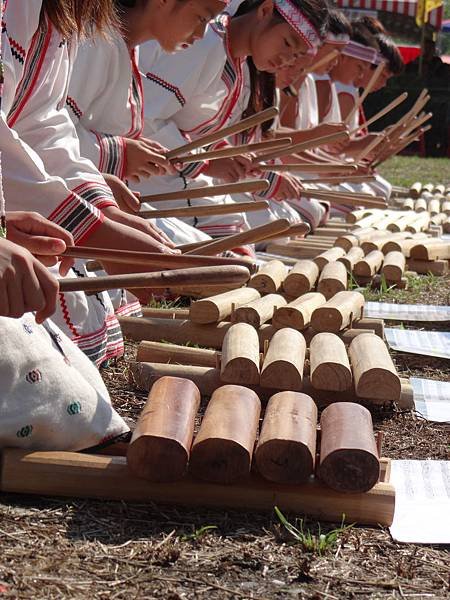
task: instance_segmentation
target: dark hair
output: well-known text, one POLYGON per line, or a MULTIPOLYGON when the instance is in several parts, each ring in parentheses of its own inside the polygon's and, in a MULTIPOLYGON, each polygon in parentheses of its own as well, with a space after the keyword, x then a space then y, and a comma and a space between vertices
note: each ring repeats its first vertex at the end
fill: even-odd
POLYGON ((372 34, 368 28, 361 23, 355 22, 352 25, 352 29, 351 40, 352 40, 363 45, 374 49, 378 52, 380 49, 376 37, 372 34))
MULTIPOLYGON (((251 57, 247 57, 247 62, 250 74, 251 92, 248 105, 243 115, 245 117, 250 116, 267 108, 273 106, 275 97, 275 75, 270 73, 259 71, 256 67, 251 57)), ((325 36, 327 29, 327 22, 328 8, 325 0, 290 0, 305 14, 312 24, 317 30, 321 38, 325 36)), ((238 17, 256 10, 265 0, 244 0, 234 15, 238 17)), ((273 18, 278 22, 286 21, 274 6, 273 18)), ((267 121, 261 127, 262 131, 267 131, 272 126, 272 121, 267 121)))
POLYGON ((372 16, 366 15, 358 18, 355 22, 361 24, 367 29, 374 35, 382 34, 387 35, 387 32, 383 24, 376 18, 372 16))
POLYGON ((349 21, 343 12, 331 7, 328 14, 328 30, 332 33, 336 35, 341 34, 346 34, 351 35, 352 31, 352 27, 349 21))
POLYGON ((392 39, 387 36, 382 34, 377 34, 376 39, 382 56, 388 63, 388 67, 391 73, 395 75, 399 75, 403 72, 404 68, 404 62, 401 54, 399 50, 395 44, 392 39))
POLYGON ((115 0, 43 0, 42 7, 42 11, 49 19, 61 35, 65 38, 69 38, 73 35, 77 35, 80 37, 92 35, 94 33, 103 34, 110 30, 119 26, 119 22, 116 11, 115 0))

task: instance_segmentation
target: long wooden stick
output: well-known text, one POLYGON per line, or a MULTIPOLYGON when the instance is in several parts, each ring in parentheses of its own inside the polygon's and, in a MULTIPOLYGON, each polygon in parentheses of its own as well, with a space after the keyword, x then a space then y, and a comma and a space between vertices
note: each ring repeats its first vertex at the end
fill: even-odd
POLYGON ((382 133, 376 137, 364 148, 358 153, 354 156, 354 160, 358 163, 371 153, 374 149, 386 139, 386 134, 382 133))
POLYGON ((222 215, 238 213, 245 213, 255 211, 262 210, 268 207, 267 201, 251 201, 249 202, 239 203, 213 204, 209 204, 198 206, 193 206, 172 208, 150 211, 141 211, 138 215, 148 218, 197 217, 215 215, 222 215))
POLYGON ((344 177, 340 176, 320 177, 311 180, 307 180, 303 181, 313 184, 325 184, 338 185, 342 183, 361 183, 371 181, 373 181, 377 178, 373 175, 351 175, 344 177))
POLYGON ((374 115, 368 120, 354 129, 350 132, 350 136, 354 135, 363 128, 367 128, 376 121, 384 116, 399 105, 408 97, 408 93, 405 92, 401 94, 384 108, 374 115))
POLYGON ((288 137, 283 137, 272 140, 229 147, 191 155, 174 160, 179 163, 185 164, 209 160, 214 160, 233 157, 248 153, 254 153, 287 146, 292 144, 292 139, 288 137))
POLYGON ((244 232, 229 236, 224 239, 215 240, 195 250, 187 251, 186 254, 196 254, 200 251, 201 255, 210 255, 219 253, 242 245, 254 243, 261 241, 275 234, 289 229, 291 223, 286 219, 279 219, 279 220, 260 226, 244 232))
POLYGON ((263 161, 281 157, 286 155, 295 154, 302 151, 336 142, 338 141, 349 140, 349 134, 345 131, 310 139, 300 143, 285 147, 279 150, 275 150, 271 152, 259 156, 253 161, 257 164, 263 161))
POLYGON ((387 205, 384 199, 380 200, 375 198, 367 199, 369 198, 363 198, 357 194, 351 195, 335 195, 327 191, 309 190, 302 190, 301 195, 305 197, 328 201, 335 204, 342 204, 356 206, 365 206, 375 208, 386 208, 387 205))
POLYGON ((96 292, 122 288, 129 289, 147 289, 185 288, 191 286, 222 286, 230 284, 244 284, 250 279, 250 271, 242 266, 230 266, 213 266, 148 273, 139 273, 99 277, 79 278, 68 278, 59 280, 59 286, 60 292, 71 292, 75 291, 96 292))
POLYGON ((256 126, 277 116, 279 111, 275 106, 267 109, 222 129, 219 131, 204 135, 193 141, 182 146, 169 151, 166 155, 168 159, 176 158, 189 152, 213 143, 256 126))
POLYGON ((295 172, 295 171, 307 173, 334 173, 349 174, 354 173, 357 169, 356 165, 349 165, 334 163, 324 164, 302 163, 288 163, 268 165, 264 164, 257 165, 261 171, 270 172, 295 172))
MULTIPOLYGON (((130 265, 131 270, 135 265, 142 265, 146 266, 150 269, 175 269, 205 266, 232 265, 240 265, 249 268, 250 262, 246 259, 222 257, 175 254, 168 254, 98 248, 82 247, 68 247, 62 256, 66 256, 88 260, 93 260, 110 262, 130 265)), ((202 245, 206 242, 196 243, 202 245)))
POLYGON ((378 80, 385 66, 384 60, 383 62, 379 64, 373 73, 365 89, 361 95, 356 101, 354 106, 344 120, 344 123, 348 125, 353 117, 360 109, 363 103, 368 95, 372 90, 374 86, 378 80))
POLYGON ((246 193, 256 193, 266 190, 269 186, 269 181, 262 179, 252 179, 235 183, 212 186, 206 186, 191 188, 158 194, 145 196, 139 199, 141 203, 146 202, 150 203, 183 199, 193 199, 231 194, 246 193))
MULTIPOLYGON (((363 200, 385 201, 384 197, 380 196, 374 196, 368 193, 347 191, 323 190, 316 190, 318 191, 322 191, 330 196, 342 197, 344 196, 365 199, 363 200)), ((312 194, 317 191, 314 189, 309 189, 305 190, 302 190, 301 194, 302 196, 304 191, 312 194)), ((303 182, 306 183, 314 183, 313 181, 309 182, 303 182)))

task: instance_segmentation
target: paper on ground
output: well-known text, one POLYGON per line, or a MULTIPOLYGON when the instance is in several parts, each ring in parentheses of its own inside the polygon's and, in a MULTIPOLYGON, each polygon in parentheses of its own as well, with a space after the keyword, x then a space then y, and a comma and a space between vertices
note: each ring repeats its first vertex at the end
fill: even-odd
POLYGON ((386 340, 391 348, 398 351, 444 358, 450 358, 450 332, 434 332, 386 328, 385 331, 386 340))
POLYGON ((445 544, 450 543, 450 461, 441 461, 427 460, 423 461, 407 460, 393 460, 391 464, 391 471, 390 482, 394 485, 396 492, 396 501, 394 519, 390 529, 392 537, 398 542, 445 544))
POLYGON ((366 302, 364 310, 364 317, 379 318, 403 321, 450 321, 450 306, 415 305, 403 304, 397 304, 381 302, 366 302))
POLYGON ((411 377, 410 382, 413 388, 415 409, 424 419, 437 422, 450 422, 450 383, 426 379, 411 377))

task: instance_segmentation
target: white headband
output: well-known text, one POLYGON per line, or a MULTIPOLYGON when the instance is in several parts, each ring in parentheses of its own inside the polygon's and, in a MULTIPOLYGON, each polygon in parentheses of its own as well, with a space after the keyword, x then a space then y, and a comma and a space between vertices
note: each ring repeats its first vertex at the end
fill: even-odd
POLYGON ((350 37, 349 35, 345 33, 335 34, 331 32, 328 32, 324 41, 324 43, 328 43, 326 42, 332 43, 338 45, 346 45, 350 41, 350 37))
POLYGON ((344 55, 360 60, 371 63, 375 63, 378 54, 376 50, 372 48, 363 45, 357 42, 350 40, 348 44, 344 48, 342 51, 342 55, 344 55))
POLYGON ((302 38, 308 46, 310 48, 316 48, 320 45, 321 40, 317 30, 299 8, 289 0, 274 0, 274 4, 277 10, 291 26, 302 38))

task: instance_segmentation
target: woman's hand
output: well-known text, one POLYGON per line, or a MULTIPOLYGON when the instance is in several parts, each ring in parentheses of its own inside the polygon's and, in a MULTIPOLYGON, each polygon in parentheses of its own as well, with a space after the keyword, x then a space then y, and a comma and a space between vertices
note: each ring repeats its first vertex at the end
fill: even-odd
POLYGON ((101 173, 110 188, 120 209, 131 214, 139 212, 140 206, 139 198, 140 194, 138 193, 133 193, 119 177, 111 174, 101 173))
POLYGON ((60 255, 64 252, 67 246, 74 246, 73 236, 60 226, 46 219, 38 213, 21 211, 7 212, 7 239, 25 248, 46 266, 53 266, 61 259, 60 270, 60 275, 65 276, 72 265, 74 261, 70 258, 64 258, 60 259, 60 255))
POLYGON ((135 182, 139 182, 141 178, 147 178, 153 176, 159 176, 176 173, 175 169, 166 157, 168 150, 157 143, 145 138, 134 139, 124 138, 126 150, 125 178, 135 182))
MULTIPOLYGON (((27 312, 36 311, 36 322, 41 323, 55 312, 59 287, 57 280, 38 259, 34 258, 31 253, 27 250, 8 240, 0 239, 0 316, 18 318, 27 312)), ((35 248, 42 252, 49 248, 47 242, 51 245, 55 239, 47 238, 41 236, 35 244, 35 248)), ((9 222, 7 227, 14 229, 9 222)), ((58 243, 65 245, 59 238, 58 243)), ((25 239, 27 234, 23 234, 25 239)))
POLYGON ((299 198, 303 189, 300 183, 293 177, 284 173, 282 175, 280 172, 279 176, 281 180, 279 185, 273 197, 274 199, 279 201, 299 198))
POLYGON ((250 155, 242 155, 231 158, 226 158, 215 160, 211 160, 205 172, 208 176, 219 179, 227 183, 234 183, 245 177, 252 169, 252 160, 250 155))
POLYGON ((175 246, 168 236, 161 230, 144 218, 137 215, 131 215, 116 207, 110 206, 101 210, 109 219, 132 228, 150 236, 154 240, 166 248, 164 251, 171 251, 175 246))

